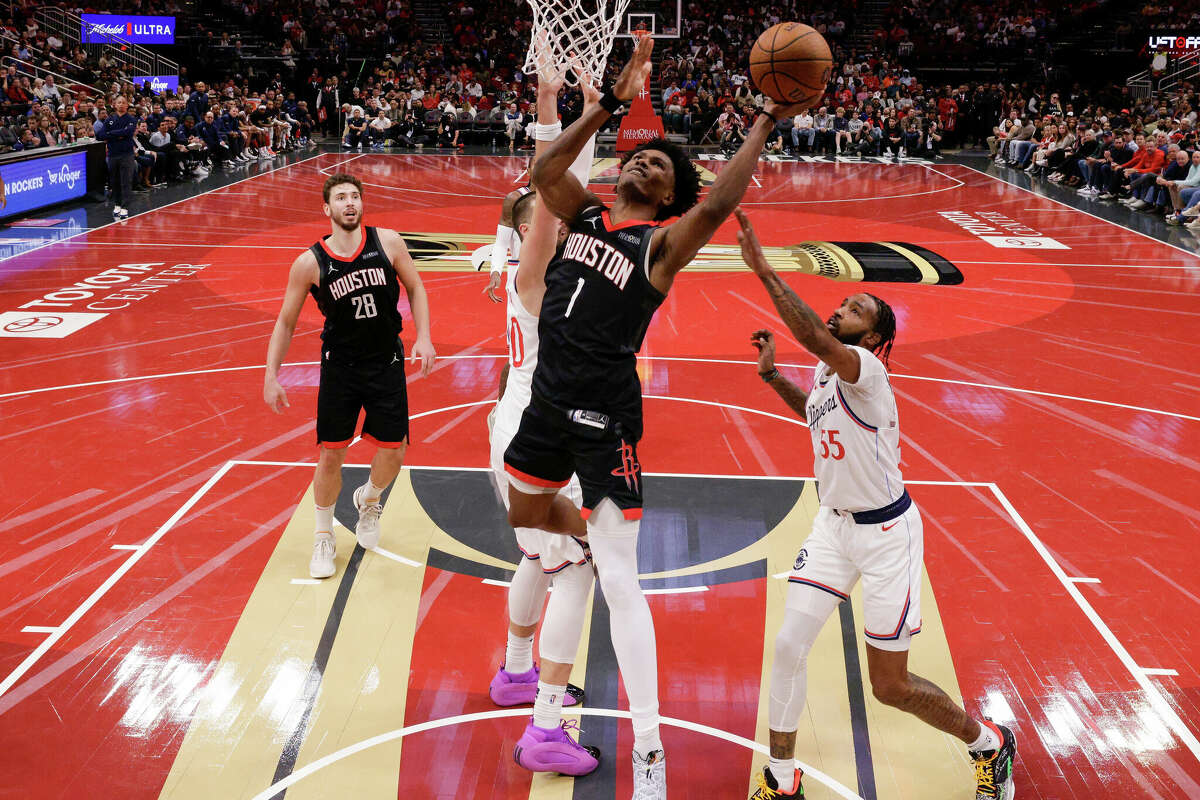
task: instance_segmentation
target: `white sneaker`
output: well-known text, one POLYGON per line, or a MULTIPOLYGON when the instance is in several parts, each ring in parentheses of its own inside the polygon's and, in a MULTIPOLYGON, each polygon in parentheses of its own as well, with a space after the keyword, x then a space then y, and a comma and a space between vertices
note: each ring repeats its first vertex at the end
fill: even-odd
POLYGON ((121 206, 113 205, 113 216, 119 218, 124 210, 121 206))
POLYGON ((1136 210, 1140 210, 1145 208, 1151 205, 1145 201, 1141 199, 1137 199, 1127 205, 1132 209, 1136 210))
POLYGON ((632 800, 666 800, 667 796, 665 758, 663 751, 659 750, 654 751, 644 758, 634 750, 633 755, 633 778, 634 782, 632 800))
POLYGON ((359 515, 355 530, 358 543, 365 549, 370 550, 378 545, 380 537, 380 517, 383 509, 379 502, 367 503, 361 499, 365 493, 366 484, 356 489, 353 495, 353 500, 359 515))
POLYGON ((129 218, 129 209, 122 207, 119 211, 119 217, 123 220, 129 218))
POLYGON ((332 577, 336 572, 335 558, 336 548, 333 533, 324 532, 316 534, 312 557, 310 561, 310 577, 318 579, 332 577))

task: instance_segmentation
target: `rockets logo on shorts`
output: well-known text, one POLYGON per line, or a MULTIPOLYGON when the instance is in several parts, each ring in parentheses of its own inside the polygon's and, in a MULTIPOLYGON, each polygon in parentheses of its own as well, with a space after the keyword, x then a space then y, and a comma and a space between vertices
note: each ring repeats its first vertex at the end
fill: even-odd
POLYGON ((621 461, 621 466, 611 471, 613 476, 624 477, 627 488, 637 491, 639 483, 638 474, 640 470, 640 465, 636 459, 636 455, 632 446, 622 439, 618 451, 621 461))

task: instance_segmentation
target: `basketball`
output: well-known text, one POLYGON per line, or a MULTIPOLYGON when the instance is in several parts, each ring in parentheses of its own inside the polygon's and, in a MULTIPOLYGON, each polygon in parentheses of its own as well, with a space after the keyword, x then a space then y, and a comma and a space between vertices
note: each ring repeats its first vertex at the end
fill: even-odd
POLYGON ((780 103, 800 103, 809 106, 816 104, 824 92, 831 74, 832 58, 830 48, 822 35, 810 26, 795 22, 783 22, 770 27, 759 36, 750 53, 750 69, 753 82, 765 95, 780 103))

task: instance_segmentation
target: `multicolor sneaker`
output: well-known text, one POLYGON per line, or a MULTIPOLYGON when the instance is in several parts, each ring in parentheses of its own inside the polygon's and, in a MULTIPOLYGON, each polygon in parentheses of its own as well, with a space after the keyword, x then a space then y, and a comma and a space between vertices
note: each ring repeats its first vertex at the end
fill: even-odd
POLYGON ((666 800, 667 796, 665 760, 665 755, 662 750, 654 750, 647 756, 643 758, 635 749, 632 756, 633 764, 633 778, 634 782, 632 800, 666 800))
POLYGON ((382 506, 379 501, 367 502, 363 499, 366 488, 365 484, 354 491, 353 500, 359 515, 355 530, 358 544, 368 551, 378 546, 380 537, 380 517, 382 513, 382 506))
POLYGON ((758 775, 754 792, 750 795, 750 800, 774 800, 778 798, 801 798, 805 796, 802 784, 803 770, 795 768, 794 785, 793 791, 789 793, 781 791, 777 781, 768 765, 764 765, 762 773, 758 775))
MULTIPOLYGON (((523 673, 510 673, 501 666, 491 681, 488 694, 497 706, 508 707, 535 703, 540 670, 536 663, 531 670, 523 673)), ((563 700, 563 707, 569 707, 584 703, 585 693, 582 688, 568 683, 563 700)))
POLYGON ((976 782, 976 800, 1011 800, 1014 794, 1013 768, 1016 752, 1015 738, 1011 730, 1005 726, 997 725, 987 719, 984 723, 997 732, 1003 742, 998 750, 969 753, 974 762, 976 782))
POLYGON ((573 720, 563 722, 554 729, 538 728, 531 720, 513 751, 514 761, 521 767, 534 772, 553 772, 574 777, 582 777, 598 769, 600 753, 597 748, 580 745, 570 733, 579 731, 578 723, 573 720))

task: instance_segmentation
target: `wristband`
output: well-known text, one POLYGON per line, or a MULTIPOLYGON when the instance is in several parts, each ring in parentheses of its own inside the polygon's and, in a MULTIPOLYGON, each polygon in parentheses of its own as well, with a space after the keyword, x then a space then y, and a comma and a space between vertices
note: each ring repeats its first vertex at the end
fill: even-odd
POLYGON ((760 112, 764 115, 768 117, 778 126, 779 119, 769 112, 768 113, 765 109, 760 112))
POLYGON ((545 142, 554 140, 562 133, 562 125, 560 120, 554 123, 545 125, 535 122, 534 133, 535 140, 545 142))
POLYGON ((764 382, 769 383, 781 375, 777 368, 772 368, 771 370, 765 373, 760 373, 760 376, 764 382))
POLYGON ((614 114, 623 107, 624 102, 615 96, 611 90, 607 90, 601 97, 599 101, 599 105, 611 114, 614 114))

